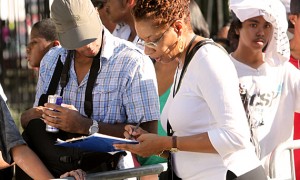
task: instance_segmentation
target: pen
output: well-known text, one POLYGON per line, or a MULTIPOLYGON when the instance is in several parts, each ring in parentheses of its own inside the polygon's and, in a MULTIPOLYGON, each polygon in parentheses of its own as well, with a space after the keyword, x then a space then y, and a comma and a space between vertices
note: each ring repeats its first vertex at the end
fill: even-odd
MULTIPOLYGON (((138 123, 134 128, 132 132, 135 132, 139 127, 141 123, 144 118, 144 116, 142 116, 139 121, 138 123)), ((132 133, 130 136, 130 139, 132 139, 132 133)))

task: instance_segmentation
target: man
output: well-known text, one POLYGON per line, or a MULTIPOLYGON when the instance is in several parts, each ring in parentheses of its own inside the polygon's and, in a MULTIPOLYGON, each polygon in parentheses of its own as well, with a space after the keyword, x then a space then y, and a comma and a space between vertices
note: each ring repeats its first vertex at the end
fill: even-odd
POLYGON ((33 68, 39 68, 41 60, 42 60, 43 56, 47 53, 49 49, 55 46, 59 46, 60 44, 57 36, 56 29, 55 25, 51 19, 43 19, 33 25, 30 35, 30 41, 26 49, 28 64, 33 68))
POLYGON ((91 0, 95 8, 97 8, 98 14, 99 12, 100 18, 101 20, 103 25, 112 33, 114 30, 116 26, 116 24, 111 21, 108 17, 106 10, 106 6, 107 0, 91 0))
MULTIPOLYGON (((53 152, 44 152, 50 151, 48 145, 51 146, 54 142, 45 142, 41 137, 35 139, 36 134, 34 132, 39 131, 39 136, 45 135, 54 141, 58 138, 69 137, 74 134, 89 135, 97 132, 118 137, 123 137, 123 131, 126 124, 136 124, 141 116, 145 117, 141 126, 152 132, 156 132, 157 128, 157 120, 159 117, 159 109, 157 87, 155 73, 153 65, 150 59, 131 43, 113 36, 104 28, 96 11, 91 1, 81 0, 54 0, 51 9, 51 16, 56 26, 60 42, 63 48, 50 49, 43 59, 40 69, 36 98, 34 107, 45 104, 43 111, 35 111, 46 124, 60 129, 59 134, 49 133, 45 132, 44 125, 41 129, 41 121, 37 119, 30 121, 33 117, 27 116, 22 119, 22 123, 25 128, 24 135, 37 152, 51 171, 56 175, 62 172, 66 172, 66 168, 74 169, 81 168, 88 172, 103 170, 107 170, 113 167, 97 168, 101 163, 90 157, 91 161, 85 159, 85 157, 77 154, 65 155, 53 154, 53 152), (60 61, 64 64, 59 83, 54 93, 63 95, 63 106, 41 102, 47 94, 48 88, 53 88, 51 81, 53 77, 58 75, 55 72, 57 65, 60 61), (60 164, 53 163, 50 155, 57 156, 60 164), (55 109, 55 112, 49 109, 55 109), (81 164, 86 161, 87 164, 81 164), (90 167, 84 166, 88 164, 90 167)), ((55 146, 54 149, 60 152, 55 146)))
POLYGON ((138 41, 138 37, 136 32, 133 18, 131 14, 131 9, 133 8, 135 4, 135 0, 128 0, 124 1, 116 0, 107 0, 106 9, 108 17, 111 21, 117 24, 117 26, 113 32, 112 34, 122 39, 128 40, 128 41, 136 43, 138 41))
MULTIPOLYGON (((28 63, 30 67, 38 70, 40 66, 40 63, 45 54, 53 47, 57 48, 61 48, 60 43, 58 39, 56 28, 54 22, 49 18, 41 20, 35 23, 32 28, 30 34, 30 41, 27 46, 26 50, 28 63)), ((42 112, 42 108, 40 107, 36 107, 36 108, 24 111, 21 116, 21 122, 23 122, 22 119, 27 117, 25 116, 30 116, 32 119, 35 114, 37 116, 34 118, 39 118, 40 114, 35 113, 38 111, 42 112)), ((23 129, 25 125, 21 123, 23 129)))

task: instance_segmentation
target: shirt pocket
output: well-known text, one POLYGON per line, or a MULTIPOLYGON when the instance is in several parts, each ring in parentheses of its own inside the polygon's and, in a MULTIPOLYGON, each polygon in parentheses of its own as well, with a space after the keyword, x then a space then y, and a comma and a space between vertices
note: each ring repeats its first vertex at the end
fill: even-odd
POLYGON ((106 108, 114 106, 117 106, 120 99, 119 95, 118 86, 113 84, 108 84, 104 85, 97 85, 94 89, 93 93, 94 103, 95 101, 98 105, 99 106, 94 108, 106 108))

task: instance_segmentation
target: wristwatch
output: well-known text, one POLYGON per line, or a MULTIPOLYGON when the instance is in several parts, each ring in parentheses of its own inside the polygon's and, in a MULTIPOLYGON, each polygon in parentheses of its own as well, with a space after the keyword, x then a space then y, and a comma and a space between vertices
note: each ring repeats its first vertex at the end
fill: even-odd
POLYGON ((172 136, 172 149, 171 147, 170 152, 178 152, 179 150, 177 147, 177 136, 172 136))
POLYGON ((93 134, 98 132, 99 130, 98 122, 95 120, 93 120, 93 124, 90 126, 89 131, 89 135, 93 134))

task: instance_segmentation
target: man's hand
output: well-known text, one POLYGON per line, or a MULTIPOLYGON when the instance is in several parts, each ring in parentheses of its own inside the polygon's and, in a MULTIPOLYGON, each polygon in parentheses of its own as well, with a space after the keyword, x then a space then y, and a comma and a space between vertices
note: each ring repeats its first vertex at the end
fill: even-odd
POLYGON ((68 172, 67 172, 60 176, 60 178, 70 177, 71 176, 75 178, 75 180, 84 180, 86 175, 86 174, 83 170, 79 169, 75 170, 72 171, 68 172))
POLYGON ((61 106, 49 103, 45 103, 45 107, 43 110, 42 118, 46 124, 57 128, 64 131, 72 133, 87 134, 88 134, 88 130, 91 124, 91 120, 88 120, 79 113, 74 106, 70 105, 65 105, 65 104, 61 106))
POLYGON ((27 110, 22 113, 20 121, 21 121, 22 128, 25 129, 30 121, 30 120, 34 119, 41 118, 43 113, 43 109, 44 107, 42 106, 38 106, 40 107, 35 107, 27 110))

